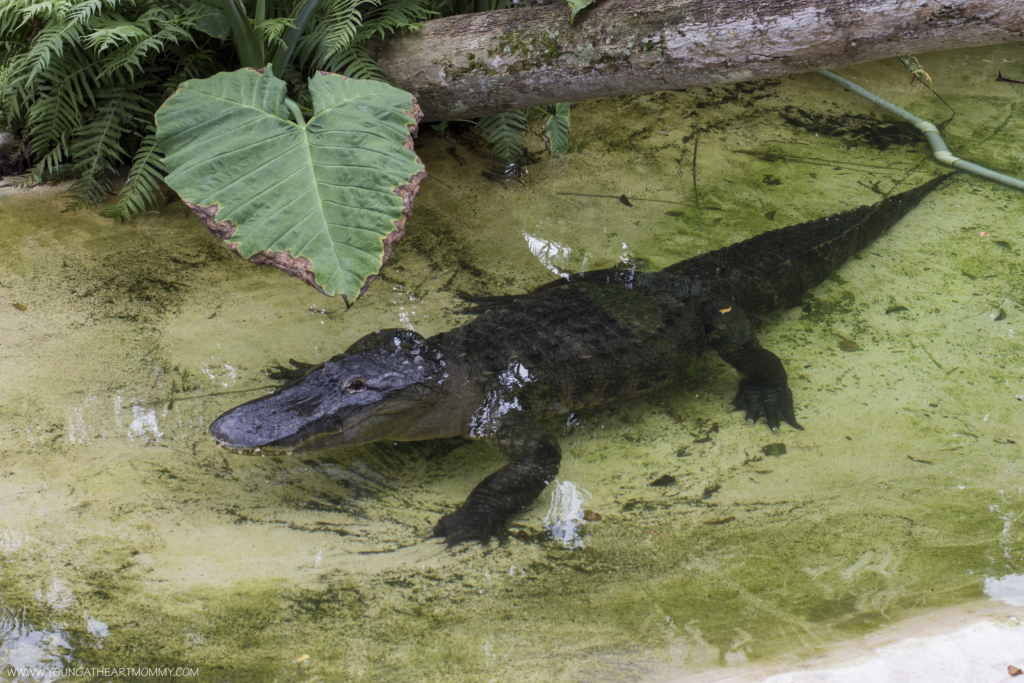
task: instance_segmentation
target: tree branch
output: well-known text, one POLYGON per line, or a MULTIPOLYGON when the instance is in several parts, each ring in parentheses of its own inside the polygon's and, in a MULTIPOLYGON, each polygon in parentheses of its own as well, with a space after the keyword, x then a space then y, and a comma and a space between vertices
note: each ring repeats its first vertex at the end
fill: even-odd
POLYGON ((1024 40, 1024 2, 1018 0, 698 0, 604 0, 582 12, 571 26, 565 4, 460 15, 427 22, 420 31, 394 36, 374 47, 374 56, 392 83, 415 94, 427 121, 478 116, 554 102, 708 86, 834 68, 905 54, 1024 40))

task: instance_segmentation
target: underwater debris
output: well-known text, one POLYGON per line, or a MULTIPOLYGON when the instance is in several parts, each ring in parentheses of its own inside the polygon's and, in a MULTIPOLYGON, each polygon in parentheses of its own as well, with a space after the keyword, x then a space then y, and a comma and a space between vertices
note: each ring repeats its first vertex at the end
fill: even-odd
POLYGON ((736 516, 730 516, 719 520, 711 521, 705 521, 704 524, 707 525, 720 525, 732 522, 736 520, 736 516))
POLYGON ((882 121, 864 116, 832 116, 806 111, 791 105, 786 107, 781 115, 784 121, 791 126, 813 133, 846 139, 851 143, 866 144, 882 152, 893 145, 912 145, 926 140, 919 130, 910 123, 902 121, 882 121))

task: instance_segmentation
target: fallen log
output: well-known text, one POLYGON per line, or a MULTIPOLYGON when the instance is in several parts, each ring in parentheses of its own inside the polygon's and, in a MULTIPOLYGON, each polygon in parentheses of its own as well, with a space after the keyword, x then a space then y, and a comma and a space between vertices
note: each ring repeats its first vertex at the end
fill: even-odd
POLYGON ((420 31, 394 36, 374 47, 374 56, 392 83, 416 95, 427 121, 481 116, 540 104, 717 85, 834 68, 900 55, 1024 40, 1024 0, 601 0, 579 14, 571 25, 566 4, 459 15, 426 22, 420 31))

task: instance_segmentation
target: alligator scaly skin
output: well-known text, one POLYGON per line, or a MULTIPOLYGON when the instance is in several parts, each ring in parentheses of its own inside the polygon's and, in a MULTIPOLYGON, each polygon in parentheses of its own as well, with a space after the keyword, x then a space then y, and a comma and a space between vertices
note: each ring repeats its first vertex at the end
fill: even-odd
POLYGON ((597 271, 552 282, 521 298, 511 298, 461 327, 424 339, 406 330, 385 330, 363 337, 345 353, 313 369, 300 383, 227 412, 211 425, 211 434, 227 448, 290 448, 317 440, 325 444, 349 445, 382 439, 415 440, 456 436, 490 441, 510 462, 477 485, 461 507, 441 519, 432 531, 451 545, 473 537, 486 543, 492 535, 502 537, 509 517, 530 505, 557 474, 561 457, 558 441, 541 425, 545 419, 579 409, 644 394, 680 379, 691 357, 712 349, 740 373, 740 386, 732 404, 754 422, 763 416, 774 431, 784 421, 799 429, 783 363, 775 354, 759 346, 746 314, 761 315, 798 304, 804 294, 834 273, 844 262, 892 226, 948 177, 944 176, 878 203, 772 231, 649 274, 626 268, 597 271))

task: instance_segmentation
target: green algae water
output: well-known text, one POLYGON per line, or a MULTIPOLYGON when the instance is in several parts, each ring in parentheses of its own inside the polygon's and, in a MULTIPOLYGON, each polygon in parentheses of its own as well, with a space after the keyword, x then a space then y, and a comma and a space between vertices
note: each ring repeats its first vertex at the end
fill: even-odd
MULTIPOLYGON (((796 307, 764 322, 758 337, 787 364, 802 431, 751 426, 726 410, 738 378, 712 354, 695 365, 699 379, 627 402, 591 409, 555 425, 564 456, 560 475, 531 509, 516 518, 508 542, 447 548, 425 535, 501 462, 484 444, 447 440, 280 454, 241 455, 216 448, 205 428, 224 410, 269 391, 265 368, 289 361, 322 362, 373 330, 401 326, 428 336, 469 321, 457 294, 525 293, 557 276, 626 262, 655 269, 761 232, 877 201, 945 172, 917 141, 895 130, 876 136, 878 110, 822 78, 810 76, 582 103, 572 109, 573 152, 531 164, 522 178, 499 185, 480 176, 490 163, 462 141, 424 132, 417 150, 429 168, 404 239, 367 295, 350 310, 277 271, 233 257, 179 201, 122 226, 87 211, 62 213, 61 187, 0 193, 0 678, 56 681, 62 668, 82 668, 86 677, 221 681, 512 681, 667 680, 761 664, 800 663, 841 643, 953 605, 973 605, 994 595, 1021 605, 1024 426, 1024 196, 967 175, 942 188, 796 307)), ((1019 177, 1024 175, 1024 86, 994 81, 996 73, 1023 78, 1024 47, 1009 45, 918 57, 957 114, 943 134, 955 154, 1019 177)), ((893 61, 846 69, 841 74, 926 119, 940 121, 948 112, 893 61)))

